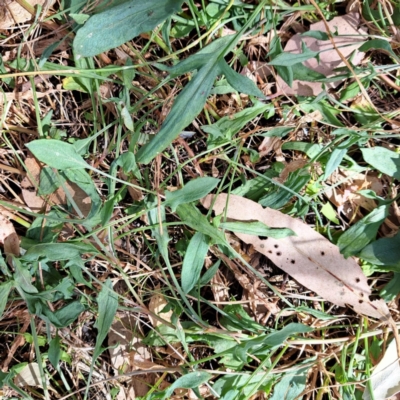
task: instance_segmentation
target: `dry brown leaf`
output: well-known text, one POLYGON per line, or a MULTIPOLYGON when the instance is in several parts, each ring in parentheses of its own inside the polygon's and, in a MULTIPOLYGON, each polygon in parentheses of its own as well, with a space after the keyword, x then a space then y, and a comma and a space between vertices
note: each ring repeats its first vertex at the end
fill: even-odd
MULTIPOLYGON (((164 308, 168 305, 168 303, 163 295, 159 294, 155 294, 151 297, 148 308, 150 312, 158 316, 167 322, 171 322, 171 318, 173 314, 172 309, 166 312, 162 312, 164 308)), ((155 327, 162 325, 162 322, 155 318, 149 313, 149 318, 154 328, 155 327)))
POLYGON ((282 140, 278 137, 265 137, 262 142, 258 148, 260 158, 264 157, 264 156, 273 151, 277 152, 282 153, 281 148, 282 144, 282 140))
POLYGON ((214 212, 219 215, 224 212, 227 218, 240 221, 260 221, 271 227, 292 229, 297 235, 279 239, 272 238, 262 239, 254 235, 235 233, 244 242, 251 245, 304 286, 318 294, 326 300, 343 307, 349 306, 359 313, 379 319, 384 319, 389 316, 388 308, 382 300, 370 301, 369 297, 371 293, 367 280, 360 267, 353 258, 345 259, 340 253, 338 248, 302 221, 291 217, 271 208, 264 208, 256 202, 234 195, 229 195, 229 202, 227 206, 228 194, 221 194, 216 197, 210 195, 202 200, 203 207, 210 208, 212 203, 214 212))
POLYGON ((14 378, 14 383, 18 386, 32 386, 43 387, 42 384, 39 365, 35 362, 27 364, 14 378))
MULTIPOLYGON (((134 201, 139 201, 143 200, 144 196, 142 191, 138 188, 132 187, 133 186, 128 186, 128 191, 131 197, 134 201)), ((127 177, 121 169, 119 172, 119 178, 125 181, 127 181, 127 177)), ((135 179, 133 178, 129 180, 129 183, 139 186, 139 182, 135 179)))
MULTIPOLYGON (((38 187, 40 178, 41 166, 34 157, 27 157, 25 163, 27 174, 21 182, 22 196, 27 206, 34 210, 41 210, 45 205, 45 201, 42 197, 38 196, 36 188, 38 187)), ((87 217, 90 212, 91 206, 91 198, 76 184, 72 182, 66 182, 65 186, 71 196, 84 217, 87 217)), ((50 204, 55 205, 67 204, 67 196, 63 188, 61 187, 48 197, 50 204)))
MULTIPOLYGON (((303 37, 296 33, 288 42, 285 47, 284 51, 296 54, 301 53, 302 41, 313 51, 322 51, 319 55, 319 63, 315 58, 310 59, 303 63, 305 66, 328 77, 334 75, 334 69, 344 66, 344 64, 336 50, 333 48, 330 40, 323 41, 308 37, 303 37)), ((349 57, 351 53, 355 51, 355 55, 352 59, 353 65, 358 65, 364 57, 364 53, 356 51, 362 44, 364 40, 363 36, 366 32, 358 28, 360 17, 358 13, 351 13, 346 15, 333 18, 328 24, 331 32, 337 31, 340 36, 335 36, 334 40, 337 46, 345 58, 349 57)), ((322 83, 294 80, 291 88, 279 76, 277 82, 278 86, 282 92, 288 95, 316 96, 322 92, 322 83)), ((321 21, 310 26, 310 30, 326 32, 324 23, 321 21)), ((342 80, 340 79, 337 81, 325 83, 326 89, 338 87, 342 80)))
MULTIPOLYGON (((120 370, 127 372, 138 370, 160 369, 160 365, 156 364, 151 361, 151 353, 146 346, 142 344, 141 338, 135 335, 135 331, 137 328, 137 320, 127 315, 119 314, 113 323, 108 336, 108 341, 111 364, 116 370, 120 370)), ((140 377, 120 377, 120 380, 128 381, 130 386, 130 391, 134 393, 134 398, 132 393, 127 397, 133 399, 140 396, 144 396, 148 393, 149 389, 155 382, 156 378, 154 374, 146 374, 140 377)))
MULTIPOLYGON (((14 227, 11 221, 6 217, 0 214, 0 242, 4 247, 4 252, 7 254, 12 254, 18 257, 20 254, 19 239, 14 227)), ((1 214, 1 208, 0 211, 1 214)))
MULTIPOLYGON (((16 25, 16 23, 23 23, 32 19, 34 16, 19 4, 16 1, 2 0, 0 2, 0 29, 7 29, 16 25)), ((44 4, 46 0, 30 0, 26 3, 33 7, 44 4)))

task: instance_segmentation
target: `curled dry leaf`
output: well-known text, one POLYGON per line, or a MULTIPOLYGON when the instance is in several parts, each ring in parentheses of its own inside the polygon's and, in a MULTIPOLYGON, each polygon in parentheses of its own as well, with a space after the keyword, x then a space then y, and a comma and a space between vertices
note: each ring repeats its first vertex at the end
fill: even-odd
MULTIPOLYGON (((345 65, 344 64, 337 51, 333 48, 330 40, 320 40, 310 37, 306 37, 296 34, 287 42, 284 51, 296 54, 301 53, 302 41, 313 51, 319 51, 319 61, 314 58, 307 60, 303 64, 307 67, 328 77, 335 75, 334 70, 345 65)), ((344 57, 348 58, 351 53, 355 52, 352 62, 353 65, 359 65, 365 54, 356 50, 363 44, 365 31, 357 29, 360 19, 359 13, 351 13, 346 15, 333 18, 333 19, 327 23, 331 32, 338 32, 339 36, 334 36, 335 43, 344 57)), ((282 92, 288 95, 315 96, 322 92, 322 83, 316 82, 310 82, 294 80, 291 88, 279 76, 277 82, 278 86, 282 92)), ((326 32, 324 23, 321 21, 310 26, 310 31, 319 31, 326 32)), ((339 78, 337 81, 325 83, 327 89, 337 87, 343 80, 339 78)))
POLYGON ((299 220, 272 209, 263 207, 257 203, 239 196, 233 195, 221 194, 217 196, 210 195, 202 200, 203 207, 212 208, 216 214, 226 213, 226 217, 231 220, 246 221, 260 221, 271 227, 278 228, 291 228, 298 235, 279 239, 259 237, 254 235, 235 233, 238 237, 246 243, 251 245, 304 286, 318 294, 326 300, 343 307, 349 306, 359 313, 379 319, 386 319, 389 315, 388 308, 382 300, 371 301, 369 297, 371 293, 367 280, 360 267, 353 258, 345 259, 340 253, 338 248, 306 224, 299 220))

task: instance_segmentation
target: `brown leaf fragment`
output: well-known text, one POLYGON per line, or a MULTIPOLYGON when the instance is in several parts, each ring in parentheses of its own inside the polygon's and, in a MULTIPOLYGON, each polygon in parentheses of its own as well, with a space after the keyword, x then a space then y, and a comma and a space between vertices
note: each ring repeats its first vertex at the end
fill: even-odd
MULTIPOLYGON (((345 66, 337 51, 333 48, 330 40, 318 40, 311 37, 307 37, 296 34, 286 44, 284 51, 296 54, 301 53, 302 45, 302 41, 313 51, 320 51, 319 57, 319 61, 314 58, 305 61, 303 65, 328 77, 335 76, 334 69, 345 66)), ((333 18, 328 24, 331 32, 338 32, 338 36, 334 36, 334 40, 341 53, 347 58, 355 51, 355 55, 352 59, 352 65, 358 65, 362 60, 365 55, 357 50, 363 43, 365 31, 358 29, 360 18, 359 14, 354 12, 346 15, 333 18)), ((316 96, 323 91, 322 83, 318 82, 311 82, 294 80, 291 88, 278 76, 277 82, 279 90, 287 95, 316 96)), ((310 31, 319 31, 326 32, 324 23, 321 21, 310 26, 310 31)), ((324 83, 326 89, 337 87, 343 79, 339 77, 337 81, 324 83)))
POLYGON ((250 244, 258 251, 268 257, 272 262, 291 276, 301 284, 321 296, 326 300, 343 307, 349 306, 358 313, 380 319, 386 319, 389 315, 388 308, 382 300, 370 301, 369 297, 371 293, 367 280, 360 267, 353 258, 345 259, 340 253, 338 248, 302 221, 269 208, 264 208, 256 202, 234 195, 221 194, 216 197, 211 195, 205 197, 202 201, 203 206, 207 208, 213 207, 214 212, 218 215, 224 213, 228 219, 240 221, 260 221, 271 227, 292 229, 297 235, 280 239, 268 238, 260 238, 254 235, 235 233, 243 242, 250 244))
POLYGON ((11 221, 7 218, 0 214, 0 242, 4 247, 4 252, 7 254, 12 254, 18 257, 20 254, 19 239, 14 227, 11 221))

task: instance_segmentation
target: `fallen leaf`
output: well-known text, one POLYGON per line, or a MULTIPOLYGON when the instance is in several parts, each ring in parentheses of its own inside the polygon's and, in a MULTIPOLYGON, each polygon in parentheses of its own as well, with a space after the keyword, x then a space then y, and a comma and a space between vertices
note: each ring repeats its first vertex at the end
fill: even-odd
MULTIPOLYGON (((301 53, 302 45, 303 41, 310 50, 320 52, 319 57, 319 61, 314 58, 305 61, 303 65, 328 77, 335 76, 334 70, 345 65, 341 59, 337 51, 333 48, 330 40, 318 40, 314 38, 296 34, 286 44, 284 51, 296 54, 301 53)), ((358 13, 350 13, 346 15, 333 18, 328 24, 331 32, 337 31, 340 36, 334 36, 334 40, 336 45, 345 58, 349 57, 351 53, 356 52, 352 59, 352 65, 358 65, 362 60, 365 54, 356 50, 362 45, 365 40, 363 35, 367 32, 361 29, 357 29, 360 21, 360 17, 358 13)), ((310 82, 297 80, 293 81, 292 87, 289 87, 279 75, 277 79, 277 84, 280 91, 287 95, 312 96, 316 96, 323 91, 322 83, 318 82, 310 82)), ((310 26, 310 31, 319 31, 326 32, 324 23, 321 21, 310 26)), ((342 81, 339 77, 337 81, 324 83, 326 90, 337 87, 342 81)))
MULTIPOLYGON (((27 206, 34 210, 40 210, 44 208, 46 204, 45 198, 43 198, 37 194, 37 188, 39 184, 41 166, 34 157, 27 157, 25 160, 25 165, 27 172, 27 174, 21 182, 22 196, 27 206)), ((66 182, 65 187, 85 218, 89 215, 91 208, 91 198, 76 184, 72 182, 66 182)), ((55 192, 48 196, 48 203, 52 205, 61 205, 67 203, 67 196, 63 188, 59 187, 55 192)))
POLYGON ((366 386, 363 396, 363 400, 369 400, 373 399, 378 400, 384 400, 400 392, 400 367, 396 347, 396 341, 392 340, 387 349, 384 356, 377 366, 374 369, 370 379, 373 392, 373 397, 366 386))
POLYGON ((4 250, 5 254, 12 254, 18 257, 20 256, 19 240, 18 236, 12 223, 6 216, 2 215, 2 210, 0 207, 0 244, 4 245, 4 250))
MULTIPOLYGON (((143 345, 141 339, 136 332, 138 328, 136 319, 128 315, 121 314, 117 314, 117 318, 114 321, 108 334, 108 342, 111 364, 115 370, 127 373, 136 370, 142 370, 159 369, 161 366, 151 361, 152 356, 146 345, 143 345)), ((129 399, 147 395, 151 385, 154 385, 156 378, 154 374, 145 374, 140 377, 131 377, 127 376, 118 378, 121 380, 127 381, 134 392, 134 397, 128 396, 129 399)))
POLYGON ((257 203, 239 196, 233 195, 221 194, 217 197, 210 195, 202 199, 203 206, 208 209, 213 205, 213 210, 217 215, 222 214, 231 220, 248 221, 260 221, 273 228, 291 228, 297 235, 278 239, 259 237, 253 235, 236 233, 242 241, 253 246, 258 252, 262 253, 301 284, 321 296, 326 300, 343 307, 349 306, 359 313, 380 319, 385 319, 389 314, 386 304, 381 300, 370 301, 369 297, 371 293, 367 280, 360 267, 353 258, 345 259, 340 253, 338 248, 321 235, 299 219, 293 218, 274 209, 264 208, 257 203))
POLYGON ((27 364, 14 378, 14 383, 18 386, 34 386, 43 387, 42 384, 39 365, 35 362, 27 364))
MULTIPOLYGON (((168 322, 171 322, 171 318, 173 313, 172 310, 166 311, 167 312, 162 312, 164 308, 168 305, 168 303, 163 295, 159 294, 155 294, 151 297, 148 308, 150 312, 157 315, 161 318, 168 322)), ((152 322, 153 327, 156 327, 162 325, 162 322, 155 318, 150 314, 149 313, 149 317, 151 324, 152 322)))
MULTIPOLYGON (((2 0, 0 3, 2 3, 0 6, 0 29, 7 29, 12 27, 19 23, 23 23, 32 19, 34 16, 24 8, 16 1, 6 1, 2 0)), ((33 11, 35 6, 44 4, 46 0, 31 0, 27 3, 32 7, 33 11)))

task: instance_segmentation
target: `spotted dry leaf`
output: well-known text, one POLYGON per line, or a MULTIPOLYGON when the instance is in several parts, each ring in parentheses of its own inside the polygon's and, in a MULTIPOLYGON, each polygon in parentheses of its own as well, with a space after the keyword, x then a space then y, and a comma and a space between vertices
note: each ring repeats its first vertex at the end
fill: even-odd
POLYGON ((271 227, 280 228, 289 228, 295 232, 297 236, 290 236, 282 239, 266 238, 247 234, 235 233, 242 241, 253 246, 256 250, 269 258, 273 263, 286 272, 301 284, 319 295, 326 300, 343 307, 349 306, 358 313, 380 319, 386 319, 389 315, 388 308, 382 300, 371 301, 369 297, 371 293, 367 280, 360 267, 353 258, 345 259, 340 253, 338 248, 317 232, 299 219, 293 218, 274 209, 264 208, 256 202, 234 195, 221 194, 216 197, 211 194, 202 200, 203 207, 212 208, 217 215, 224 214, 229 220, 244 221, 260 221, 271 227))

